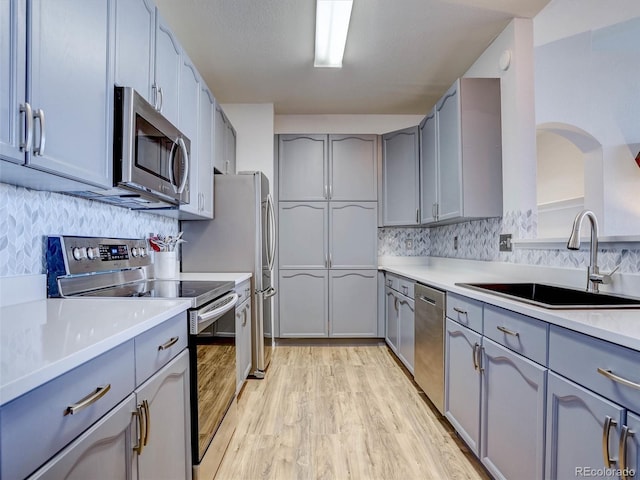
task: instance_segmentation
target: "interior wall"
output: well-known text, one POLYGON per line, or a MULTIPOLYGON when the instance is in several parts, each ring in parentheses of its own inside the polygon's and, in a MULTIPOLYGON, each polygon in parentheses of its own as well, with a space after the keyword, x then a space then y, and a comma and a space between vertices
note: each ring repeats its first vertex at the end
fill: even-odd
POLYGON ((222 108, 236 130, 236 167, 237 171, 249 170, 262 171, 268 178, 273 189, 275 177, 273 168, 274 164, 274 107, 272 103, 262 103, 260 104, 223 104, 222 108))
POLYGON ((538 132, 537 137, 537 204, 543 204, 576 198, 584 196, 584 157, 580 149, 568 140, 559 135, 549 132, 538 132))
POLYGON ((338 134, 382 134, 409 127, 418 125, 422 119, 424 115, 275 115, 275 134, 295 134, 302 133, 311 134, 315 133, 338 134))

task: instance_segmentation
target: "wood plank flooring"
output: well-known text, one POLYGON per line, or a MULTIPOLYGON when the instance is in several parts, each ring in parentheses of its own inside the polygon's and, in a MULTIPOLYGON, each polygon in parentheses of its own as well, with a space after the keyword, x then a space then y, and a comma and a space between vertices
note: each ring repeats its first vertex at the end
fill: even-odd
POLYGON ((338 480, 349 479, 375 480, 488 479, 488 475, 448 425, 424 399, 384 345, 348 346, 277 346, 265 380, 249 380, 238 401, 239 424, 214 480, 338 480))

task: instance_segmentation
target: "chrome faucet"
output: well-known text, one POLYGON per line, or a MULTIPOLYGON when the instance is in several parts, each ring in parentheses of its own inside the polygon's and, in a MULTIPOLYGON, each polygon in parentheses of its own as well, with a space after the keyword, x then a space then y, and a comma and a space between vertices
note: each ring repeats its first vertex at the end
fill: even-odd
POLYGON ((579 250, 580 246, 580 239, 582 223, 585 217, 590 220, 591 228, 590 259, 590 264, 587 268, 587 291, 594 292, 599 292, 599 284, 607 284, 611 282, 611 275, 616 271, 618 267, 608 274, 600 274, 597 262, 598 246, 598 223, 595 214, 589 210, 583 210, 575 218, 570 236, 566 247, 571 250, 579 250))

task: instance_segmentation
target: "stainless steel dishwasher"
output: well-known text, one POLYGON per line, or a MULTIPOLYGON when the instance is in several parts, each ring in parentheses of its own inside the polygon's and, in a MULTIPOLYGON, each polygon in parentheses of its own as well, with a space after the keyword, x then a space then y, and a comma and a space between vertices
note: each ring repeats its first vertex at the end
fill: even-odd
POLYGON ((414 379, 438 410, 443 414, 444 398, 444 332, 445 310, 445 292, 416 283, 415 288, 415 350, 414 379))

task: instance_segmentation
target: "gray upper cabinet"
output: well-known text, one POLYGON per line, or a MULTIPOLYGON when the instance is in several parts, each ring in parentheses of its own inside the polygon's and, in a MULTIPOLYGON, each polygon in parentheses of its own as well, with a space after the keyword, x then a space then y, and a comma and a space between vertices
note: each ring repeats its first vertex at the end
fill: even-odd
POLYGON ((26 112, 21 112, 21 105, 23 109, 26 96, 26 7, 25 1, 9 0, 3 0, 0 4, 0 128, 0 158, 20 164, 25 163, 25 148, 20 146, 25 140, 24 128, 26 121, 26 112))
POLYGON ((495 78, 463 78, 457 80, 435 106, 436 134, 431 119, 435 112, 430 113, 422 123, 421 145, 423 174, 422 203, 422 223, 452 223, 475 218, 497 217, 502 215, 502 168, 500 80, 495 78), (432 176, 436 178, 435 193, 432 176))
POLYGON ((436 211, 438 200, 437 194, 438 190, 437 142, 436 112, 435 108, 424 118, 419 127, 420 133, 420 224, 428 224, 436 221, 436 211))
POLYGON ((325 201, 321 203, 313 202, 301 203, 279 202, 279 263, 280 269, 294 268, 301 269, 327 269, 329 260, 328 253, 328 205, 325 201))
POLYGON ((116 44, 115 83, 120 86, 132 87, 150 103, 154 104, 155 100, 152 86, 154 82, 155 72, 154 68, 155 60, 155 41, 156 33, 155 6, 151 0, 116 0, 116 44))
POLYGON ((415 225, 419 223, 419 144, 418 127, 416 126, 382 135, 383 149, 383 225, 387 226, 400 225, 415 225))
POLYGON ((326 135, 280 135, 278 148, 279 162, 279 199, 283 201, 289 200, 304 201, 326 200, 328 196, 327 173, 327 164, 328 152, 326 135))
POLYGON ((212 219, 214 215, 214 168, 213 164, 214 160, 214 122, 215 100, 204 82, 201 82, 199 100, 200 104, 199 111, 198 156, 198 176, 197 183, 198 195, 197 199, 198 207, 198 215, 204 218, 212 219))
POLYGON ((215 106, 214 125, 215 138, 214 143, 215 152, 214 155, 214 166, 218 173, 227 174, 236 174, 236 132, 224 112, 221 106, 216 102, 215 106))
MULTIPOLYGON (((329 268, 377 268, 377 202, 329 202, 329 268)), ((309 236, 309 230, 304 235, 309 236)))
POLYGON ((182 51, 179 42, 158 11, 156 9, 156 21, 155 58, 155 82, 153 86, 156 100, 156 108, 171 122, 180 128, 179 106, 180 84, 180 75, 182 64, 181 57, 182 51))
POLYGON ((377 201, 377 141, 375 135, 329 135, 329 171, 328 196, 329 200, 350 201, 377 201))
POLYGON ((188 204, 180 206, 180 212, 198 214, 200 206, 198 185, 200 172, 199 169, 199 161, 200 153, 199 144, 200 140, 199 131, 199 115, 195 115, 194 112, 198 112, 200 103, 199 97, 200 93, 200 85, 199 76, 197 71, 187 56, 183 55, 182 60, 180 86, 181 86, 180 97, 180 109, 179 116, 180 130, 188 137, 191 142, 191 147, 189 169, 189 196, 190 200, 188 204))

